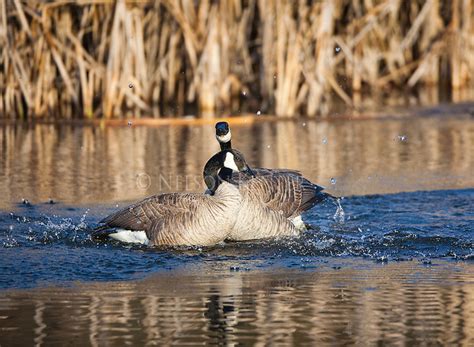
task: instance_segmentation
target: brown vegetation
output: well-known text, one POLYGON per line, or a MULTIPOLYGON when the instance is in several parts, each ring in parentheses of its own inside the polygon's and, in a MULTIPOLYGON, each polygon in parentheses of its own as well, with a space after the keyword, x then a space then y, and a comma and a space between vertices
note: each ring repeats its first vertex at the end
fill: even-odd
POLYGON ((322 1, 256 0, 188 1, 184 0, 130 1, 85 0, 48 2, 37 0, 0 0, 0 114, 4 117, 46 117, 54 115, 70 118, 88 117, 103 118, 150 115, 160 117, 168 105, 173 105, 172 114, 182 116, 184 106, 200 110, 202 114, 219 114, 240 109, 244 103, 252 105, 254 112, 261 110, 283 116, 327 114, 330 100, 334 94, 349 107, 357 107, 362 99, 374 92, 390 93, 393 89, 414 88, 427 85, 455 90, 467 87, 474 74, 474 33, 472 0, 440 1, 358 0, 322 1))

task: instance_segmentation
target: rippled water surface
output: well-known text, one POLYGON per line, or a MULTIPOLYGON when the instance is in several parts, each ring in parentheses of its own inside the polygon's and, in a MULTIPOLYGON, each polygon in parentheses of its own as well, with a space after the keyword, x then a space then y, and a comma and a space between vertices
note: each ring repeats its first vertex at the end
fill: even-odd
POLYGON ((13 291, 0 294, 1 339, 6 345, 59 344, 66 342, 75 345, 143 345, 147 343, 165 345, 203 344, 288 345, 405 345, 472 345, 474 341, 474 287, 472 270, 466 262, 423 265, 412 262, 374 264, 353 260, 339 260, 337 268, 326 267, 322 261, 314 269, 304 270, 236 271, 219 273, 212 261, 201 260, 204 264, 191 273, 182 271, 155 274, 142 281, 86 284, 75 284, 73 288, 48 287, 33 291, 13 291))
POLYGON ((151 249, 114 243, 94 243, 87 232, 104 216, 136 199, 164 191, 202 191, 201 171, 206 159, 218 149, 211 125, 147 127, 97 128, 62 125, 3 126, 0 133, 1 152, 0 169, 0 345, 60 344, 65 341, 75 345, 91 344, 200 343, 236 344, 374 344, 474 345, 474 119, 470 116, 427 116, 401 119, 334 121, 263 122, 233 126, 234 146, 243 151, 252 166, 299 168, 307 178, 326 186, 331 193, 342 196, 343 214, 330 202, 317 206, 302 217, 310 227, 299 239, 222 244, 209 248, 151 249))

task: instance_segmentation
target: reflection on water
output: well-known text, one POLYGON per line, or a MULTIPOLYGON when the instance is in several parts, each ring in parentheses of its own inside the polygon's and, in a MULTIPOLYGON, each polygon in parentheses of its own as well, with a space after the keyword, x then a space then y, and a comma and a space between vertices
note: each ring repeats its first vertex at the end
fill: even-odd
POLYGON ((7 345, 51 344, 68 342, 74 345, 105 345, 183 344, 196 343, 266 345, 280 344, 289 345, 302 344, 315 346, 356 344, 361 345, 389 344, 394 345, 474 345, 474 274, 468 264, 439 262, 428 266, 413 262, 374 265, 364 262, 342 261, 340 270, 323 264, 317 271, 231 272, 198 276, 188 273, 163 273, 139 282, 85 285, 78 284, 70 288, 46 288, 33 291, 0 292, 0 343, 7 345))
POLYGON ((305 221, 314 226, 300 237, 288 240, 222 244, 209 249, 170 250, 123 246, 115 243, 95 244, 88 232, 104 216, 116 209, 119 201, 130 200, 165 191, 202 191, 201 169, 209 156, 218 150, 213 126, 190 126, 97 128, 62 125, 4 126, 0 132, 0 289, 0 346, 65 344, 84 345, 204 344, 307 345, 474 345, 473 191, 474 183, 474 117, 438 117, 337 121, 308 120, 269 122, 233 126, 234 146, 242 150, 253 166, 295 168, 338 195, 382 194, 350 197, 342 201, 346 217, 333 219, 337 208, 328 202, 304 214, 305 221), (33 202, 33 206, 14 206, 24 197, 33 202), (38 204, 51 198, 66 204, 38 204), (383 194, 423 189, 427 192, 383 194))
MULTIPOLYGON (((186 126, 103 128, 82 127, 63 125, 40 125, 32 126, 3 126, 0 132, 1 151, 0 162, 0 191, 3 208, 26 197, 33 202, 46 201, 50 198, 69 203, 125 201, 165 191, 202 191, 204 187, 201 177, 202 167, 209 157, 218 150, 212 125, 200 126, 186 126)), ((310 179, 328 187, 329 191, 341 195, 383 193, 403 191, 474 187, 474 119, 470 117, 416 117, 414 118, 340 121, 318 121, 314 120, 269 122, 233 126, 234 145, 245 153, 247 160, 254 166, 291 168, 300 170, 310 179)))

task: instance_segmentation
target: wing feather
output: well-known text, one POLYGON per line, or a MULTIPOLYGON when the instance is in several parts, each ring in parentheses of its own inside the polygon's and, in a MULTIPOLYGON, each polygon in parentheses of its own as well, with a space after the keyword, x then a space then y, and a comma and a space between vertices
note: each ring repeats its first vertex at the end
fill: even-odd
POLYGON ((176 216, 181 213, 189 212, 194 213, 207 198, 204 194, 183 193, 169 193, 152 196, 116 212, 102 220, 101 223, 105 224, 110 227, 115 227, 130 230, 148 230, 154 221, 171 216, 176 216))
POLYGON ((297 175, 289 173, 274 172, 271 174, 265 174, 242 182, 240 186, 241 193, 251 195, 254 200, 262 202, 266 206, 273 210, 281 213, 288 218, 294 218, 323 200, 326 194, 322 192, 323 188, 312 183, 299 174, 297 175))

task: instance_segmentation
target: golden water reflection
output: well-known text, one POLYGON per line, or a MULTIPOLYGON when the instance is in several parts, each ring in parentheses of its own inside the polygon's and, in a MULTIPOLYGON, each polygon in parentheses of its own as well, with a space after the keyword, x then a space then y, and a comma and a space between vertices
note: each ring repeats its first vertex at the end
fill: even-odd
MULTIPOLYGON (((157 128, 137 127, 111 127, 99 128, 65 125, 10 125, 0 128, 1 155, 0 160, 0 189, 2 208, 26 198, 33 202, 45 201, 50 198, 73 204, 130 200, 165 191, 202 191, 204 187, 201 177, 202 167, 209 157, 218 150, 213 126, 165 126, 157 128)), ((234 146, 244 152, 249 163, 254 166, 292 168, 300 170, 311 180, 327 187, 329 191, 341 195, 384 193, 404 191, 474 187, 474 117, 441 117, 437 116, 387 119, 326 121, 311 120, 266 122, 233 126, 234 146), (335 184, 331 184, 331 178, 335 178, 335 184)))
POLYGON ((459 345, 472 346, 474 342, 474 279, 471 264, 440 262, 429 267, 416 262, 377 264, 355 261, 336 270, 326 266, 314 271, 229 272, 197 275, 188 271, 157 274, 143 281, 120 283, 77 284, 70 288, 49 288, 30 290, 0 292, 0 343, 7 345, 48 345, 67 342, 76 345, 134 345, 157 344, 163 345, 197 343, 203 344, 290 345, 416 345, 459 345))

